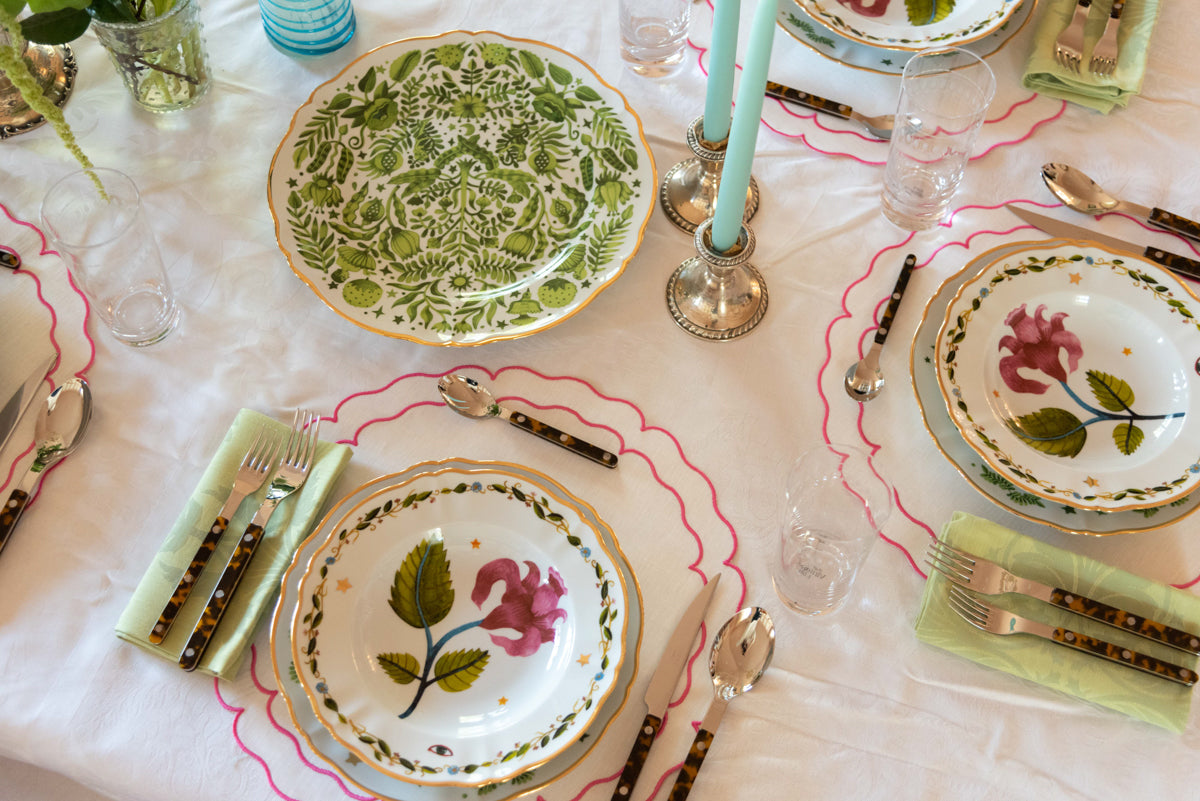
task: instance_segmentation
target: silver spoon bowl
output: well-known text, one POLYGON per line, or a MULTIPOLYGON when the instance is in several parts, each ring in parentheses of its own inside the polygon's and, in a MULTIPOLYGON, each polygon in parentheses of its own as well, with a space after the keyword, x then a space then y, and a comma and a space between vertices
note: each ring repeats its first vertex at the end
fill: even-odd
POLYGON ((773 657, 775 638, 773 623, 767 612, 759 607, 748 607, 739 611, 722 626, 715 637, 710 654, 709 669, 714 687, 714 698, 695 738, 669 796, 669 801, 683 801, 689 793, 712 742, 728 702, 753 688, 762 677, 773 657))
POLYGON ((456 374, 448 374, 438 379, 439 392, 447 406, 461 415, 476 419, 497 418, 502 419, 523 430, 609 468, 616 468, 618 460, 617 455, 557 429, 526 414, 509 409, 497 402, 488 388, 471 378, 456 374))
POLYGON ((7 502, 0 512, 0 551, 4 548, 24 511, 39 481, 47 469, 73 452, 81 441, 91 419, 92 397, 89 385, 81 378, 73 377, 55 389, 48 397, 35 424, 36 451, 34 461, 10 494, 7 502))
POLYGON ((1151 208, 1119 199, 1107 192, 1086 174, 1064 163, 1048 163, 1042 166, 1042 177, 1049 190, 1065 205, 1077 211, 1093 216, 1111 212, 1120 212, 1145 221, 1167 230, 1200 242, 1200 224, 1191 220, 1156 207, 1151 208))

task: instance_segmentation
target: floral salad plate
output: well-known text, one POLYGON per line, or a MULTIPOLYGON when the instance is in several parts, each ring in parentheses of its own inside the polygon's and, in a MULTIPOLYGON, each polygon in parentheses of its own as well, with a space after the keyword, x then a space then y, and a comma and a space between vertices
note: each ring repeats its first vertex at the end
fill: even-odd
POLYGON ((1200 504, 1200 491, 1156 507, 1112 512, 1080 510, 1063 502, 1045 499, 1024 490, 987 464, 963 438, 948 414, 940 391, 935 364, 935 354, 939 330, 947 308, 964 282, 974 277, 981 268, 1001 257, 1034 246, 1047 246, 1042 242, 1010 242, 990 249, 974 257, 958 272, 945 280, 926 304, 910 350, 910 373, 915 396, 925 427, 940 452, 968 483, 985 497, 1007 511, 1026 520, 1051 526, 1067 533, 1098 536, 1104 536, 1152 530, 1174 523, 1194 512, 1200 504))
POLYGON ((318 87, 296 114, 272 161, 267 190, 279 245, 295 273, 334 311, 367 330, 426 344, 467 346, 530 335, 570 318, 616 280, 638 248, 653 208, 657 174, 639 119, 619 93, 576 57, 549 45, 488 32, 456 32, 386 44, 360 57, 335 78, 318 87))
MULTIPOLYGON (((778 23, 792 38, 821 55, 856 69, 883 74, 901 74, 908 61, 917 51, 897 50, 867 45, 844 36, 816 22, 802 6, 792 0, 781 0, 778 15, 778 23)), ((984 59, 1001 50, 1026 25, 1037 0, 1025 0, 1002 24, 986 36, 961 45, 967 50, 984 59)))
POLYGON ((892 50, 917 51, 936 46, 966 44, 986 37, 1005 24, 1025 2, 1032 3, 1036 0, 793 0, 814 21, 840 36, 863 45, 892 50))
POLYGON ((626 579, 601 532, 539 480, 498 467, 473 470, 451 467, 418 475, 368 493, 343 515, 314 553, 299 583, 291 633, 294 669, 315 714, 335 740, 362 761, 390 778, 422 785, 477 786, 506 781, 543 764, 570 748, 593 722, 619 685, 630 607, 626 579))
POLYGON ((637 666, 643 619, 640 593, 635 576, 612 531, 590 504, 574 495, 545 474, 521 465, 454 458, 416 464, 396 473, 379 476, 353 490, 335 504, 307 540, 301 544, 281 582, 281 590, 271 623, 271 650, 273 673, 294 725, 316 754, 359 790, 381 799, 409 801, 418 797, 430 801, 462 801, 464 788, 449 785, 438 787, 421 786, 386 775, 350 753, 317 718, 299 680, 292 654, 290 630, 293 612, 299 601, 299 580, 314 553, 337 528, 345 514, 382 488, 404 483, 424 474, 454 470, 467 474, 501 472, 512 477, 533 482, 552 491, 560 506, 572 508, 589 526, 601 532, 604 541, 615 555, 627 586, 630 608, 626 620, 625 639, 627 656, 622 662, 615 687, 584 734, 574 737, 571 745, 551 760, 508 781, 491 784, 474 792, 486 793, 490 801, 504 801, 536 793, 552 781, 574 770, 591 752, 628 700, 637 666))
POLYGON ((965 282, 948 306, 937 338, 936 361, 938 382, 947 411, 966 442, 996 471, 1029 493, 1082 509, 1116 511, 1154 507, 1185 497, 1200 483, 1200 321, 1200 302, 1174 274, 1138 256, 1120 254, 1089 243, 1071 242, 1025 248, 997 258, 965 282))

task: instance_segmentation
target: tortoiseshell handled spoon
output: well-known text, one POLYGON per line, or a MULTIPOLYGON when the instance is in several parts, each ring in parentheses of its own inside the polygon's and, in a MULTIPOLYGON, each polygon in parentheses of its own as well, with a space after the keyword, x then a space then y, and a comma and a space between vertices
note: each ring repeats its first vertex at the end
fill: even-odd
POLYGON ((515 426, 608 468, 616 468, 618 460, 617 455, 563 432, 524 413, 515 412, 498 403, 487 388, 471 378, 456 374, 448 374, 438 380, 438 389, 447 406, 462 415, 473 418, 497 418, 505 420, 515 426))
POLYGON ((669 796, 667 801, 683 801, 687 798, 710 747, 728 701, 752 689, 761 678, 773 658, 775 635, 772 618, 761 607, 746 607, 734 614, 721 628, 714 639, 710 656, 709 667, 714 687, 714 698, 702 722, 669 796))
POLYGON ((909 254, 906 258, 883 317, 876 331, 873 343, 865 357, 850 367, 845 374, 845 388, 848 395, 853 399, 861 403, 874 399, 882 390, 885 382, 879 363, 879 358, 908 282, 915 265, 915 255, 909 254))

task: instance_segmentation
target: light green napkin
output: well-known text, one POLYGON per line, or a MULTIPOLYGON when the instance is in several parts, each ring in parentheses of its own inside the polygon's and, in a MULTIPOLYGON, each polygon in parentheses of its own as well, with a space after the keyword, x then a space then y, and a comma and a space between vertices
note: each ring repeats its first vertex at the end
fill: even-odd
POLYGON ((1093 3, 1084 32, 1084 49, 1080 72, 1076 73, 1059 65, 1054 58, 1054 47, 1058 34, 1071 20, 1077 0, 1042 0, 1033 46, 1023 79, 1023 85, 1040 93, 1063 99, 1106 113, 1116 106, 1126 106, 1130 97, 1140 91, 1145 71, 1151 37, 1159 12, 1160 0, 1127 0, 1118 31, 1119 55, 1115 72, 1108 77, 1093 75, 1088 69, 1094 45, 1102 34, 1112 5, 1110 0, 1099 0, 1093 3))
MULTIPOLYGON (((249 524, 266 493, 265 486, 244 500, 162 644, 151 644, 147 636, 226 499, 242 459, 263 425, 286 436, 291 427, 245 408, 239 412, 198 485, 133 594, 116 627, 118 637, 175 663, 188 639, 243 530, 249 524)), ((199 665, 197 671, 227 679, 235 675, 260 620, 278 592, 279 582, 297 547, 307 537, 324 506, 328 493, 351 457, 350 447, 318 442, 315 460, 305 484, 294 494, 280 503, 199 665)))
MULTIPOLYGON (((947 606, 948 580, 931 570, 915 626, 918 639, 987 666, 993 667, 1180 733, 1186 727, 1193 690, 1030 635, 997 636, 972 628, 947 606)), ((1200 598, 1038 541, 967 513, 956 511, 939 536, 945 542, 1008 567, 1013 572, 1190 631, 1200 631, 1200 598)), ((1104 639, 1182 666, 1196 669, 1196 658, 1029 598, 1010 594, 990 599, 1018 615, 1104 639)))

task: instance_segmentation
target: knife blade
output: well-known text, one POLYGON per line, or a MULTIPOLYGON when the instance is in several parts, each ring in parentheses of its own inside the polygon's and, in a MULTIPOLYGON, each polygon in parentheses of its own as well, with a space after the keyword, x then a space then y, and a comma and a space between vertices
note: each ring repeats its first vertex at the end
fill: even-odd
POLYGON ((0 411, 0 452, 3 452, 5 446, 16 429, 25 412, 36 396, 38 388, 44 380, 57 360, 57 354, 53 354, 45 361, 39 364, 18 388, 0 411))
POLYGON ((1195 280, 1200 280, 1200 261, 1179 255, 1151 246, 1142 246, 1093 231, 1093 230, 1054 219, 1016 206, 1010 203, 1005 205, 1009 210, 1024 221, 1054 236, 1093 242, 1119 251, 1142 256, 1179 274, 1195 280))
POLYGON ((628 801, 657 734, 679 678, 685 667, 695 639, 720 579, 720 574, 716 574, 697 594, 681 618, 672 634, 644 695, 644 700, 648 710, 613 793, 611 801, 628 801))

